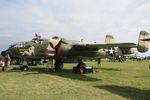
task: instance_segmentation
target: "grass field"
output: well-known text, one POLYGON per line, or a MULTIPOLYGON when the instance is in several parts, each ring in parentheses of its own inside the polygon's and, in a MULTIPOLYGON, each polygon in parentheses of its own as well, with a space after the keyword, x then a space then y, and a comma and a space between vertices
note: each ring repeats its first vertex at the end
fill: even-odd
POLYGON ((31 67, 30 71, 28 72, 12 71, 4 72, 0 71, 0 100, 150 100, 150 68, 149 70, 148 66, 150 63, 149 61, 138 62, 136 61, 127 61, 123 63, 114 63, 104 60, 103 62, 102 60, 102 65, 101 69, 96 67, 96 62, 87 62, 88 66, 92 66, 100 72, 88 74, 82 74, 72 73, 72 67, 76 65, 74 64, 65 64, 62 72, 46 72, 44 66, 37 66, 31 67))

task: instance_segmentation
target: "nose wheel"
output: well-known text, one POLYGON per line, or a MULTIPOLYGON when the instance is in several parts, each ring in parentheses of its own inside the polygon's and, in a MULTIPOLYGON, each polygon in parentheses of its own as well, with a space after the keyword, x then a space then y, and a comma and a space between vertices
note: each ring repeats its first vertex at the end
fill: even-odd
POLYGON ((29 69, 30 68, 26 65, 24 65, 20 67, 20 70, 23 71, 28 71, 29 69))

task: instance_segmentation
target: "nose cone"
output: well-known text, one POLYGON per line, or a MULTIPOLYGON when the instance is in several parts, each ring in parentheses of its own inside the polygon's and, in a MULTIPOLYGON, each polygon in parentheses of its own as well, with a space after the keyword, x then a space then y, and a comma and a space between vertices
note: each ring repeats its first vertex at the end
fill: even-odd
POLYGON ((8 53, 7 49, 6 51, 2 51, 1 54, 3 57, 7 55, 8 53))

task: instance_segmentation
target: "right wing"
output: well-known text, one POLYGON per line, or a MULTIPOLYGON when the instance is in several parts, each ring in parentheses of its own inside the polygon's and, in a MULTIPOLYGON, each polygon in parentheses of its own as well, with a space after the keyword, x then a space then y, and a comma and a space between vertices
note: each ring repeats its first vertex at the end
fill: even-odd
POLYGON ((114 43, 104 44, 100 44, 94 43, 96 44, 79 44, 73 45, 73 48, 78 49, 96 49, 94 50, 98 49, 96 50, 101 49, 102 49, 105 48, 103 49, 108 48, 118 47, 123 48, 135 48, 138 46, 134 43, 114 43))

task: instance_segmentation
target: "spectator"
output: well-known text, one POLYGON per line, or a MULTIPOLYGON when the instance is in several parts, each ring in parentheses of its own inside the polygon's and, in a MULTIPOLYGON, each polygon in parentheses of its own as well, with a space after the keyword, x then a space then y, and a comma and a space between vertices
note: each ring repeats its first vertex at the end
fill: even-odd
POLYGON ((4 59, 5 61, 4 57, 1 61, 2 72, 3 71, 5 71, 5 63, 4 59))
POLYGON ((9 55, 10 54, 7 54, 4 59, 5 67, 7 69, 8 69, 10 65, 11 59, 9 55))

